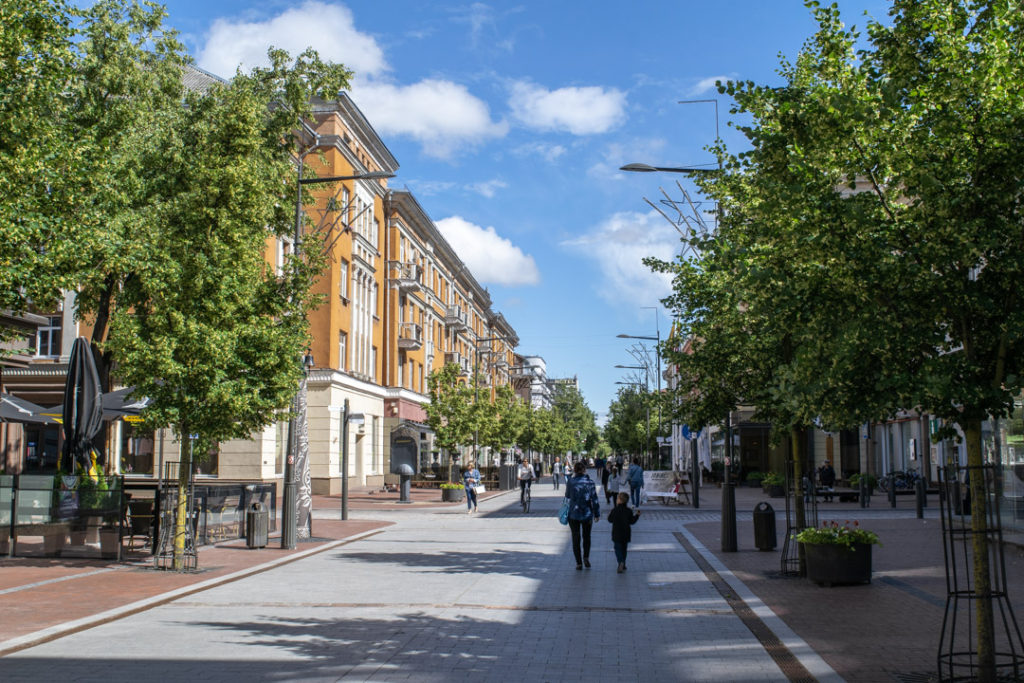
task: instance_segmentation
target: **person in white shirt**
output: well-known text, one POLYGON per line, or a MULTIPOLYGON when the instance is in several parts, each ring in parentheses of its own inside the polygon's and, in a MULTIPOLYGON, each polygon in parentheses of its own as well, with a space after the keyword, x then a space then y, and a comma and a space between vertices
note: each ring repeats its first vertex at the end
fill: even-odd
POLYGON ((524 459, 520 463, 517 470, 517 474, 521 491, 521 505, 524 501, 525 497, 525 491, 531 486, 532 482, 535 477, 534 473, 534 469, 531 463, 524 459))
POLYGON ((555 490, 558 490, 560 485, 560 479, 563 472, 562 465, 557 455, 552 466, 552 470, 553 486, 555 490))

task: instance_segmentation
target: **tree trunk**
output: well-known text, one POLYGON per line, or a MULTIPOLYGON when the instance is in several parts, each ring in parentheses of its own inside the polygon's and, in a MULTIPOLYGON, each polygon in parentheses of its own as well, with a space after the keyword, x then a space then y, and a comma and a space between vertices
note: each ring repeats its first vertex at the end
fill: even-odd
POLYGON ((189 433, 183 424, 180 436, 181 443, 177 487, 177 502, 175 514, 172 567, 173 571, 183 571, 185 567, 185 544, 189 514, 187 497, 192 463, 192 441, 189 433), (185 438, 188 442, 187 449, 184 443, 185 438))
MULTIPOLYGON (((795 498, 794 505, 797 529, 807 528, 803 484, 803 464, 800 455, 800 448, 801 430, 795 426, 790 429, 790 448, 793 465, 793 470, 795 498)), ((803 544, 797 543, 799 576, 806 576, 806 557, 803 544)))
POLYGON ((971 418, 963 426, 967 450, 967 462, 970 475, 968 486, 971 499, 971 513, 972 539, 975 618, 977 631, 978 680, 984 683, 995 682, 994 626, 989 548, 987 532, 987 507, 988 503, 984 479, 981 423, 981 419, 971 418))

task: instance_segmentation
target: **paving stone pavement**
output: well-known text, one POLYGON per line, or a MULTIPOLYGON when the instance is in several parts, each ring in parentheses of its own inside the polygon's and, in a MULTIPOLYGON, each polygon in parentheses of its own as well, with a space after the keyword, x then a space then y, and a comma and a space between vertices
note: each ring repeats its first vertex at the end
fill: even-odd
MULTIPOLYGON (((655 508, 635 526, 626 574, 617 574, 606 520, 595 524, 591 570, 575 571, 567 530, 554 517, 561 493, 537 486, 532 513, 524 516, 513 493, 491 498, 476 516, 454 507, 397 511, 387 517, 397 523, 365 538, 4 657, 0 666, 2 680, 123 681, 146 679, 176 680, 529 681, 795 681, 792 667, 777 662, 709 577, 709 568, 782 643, 791 663, 805 672, 804 680, 840 680, 828 665, 735 578, 696 537, 682 529, 680 512, 655 508), (689 544, 700 557, 691 555, 682 543, 689 544)), ((374 512, 354 511, 356 517, 374 512)))

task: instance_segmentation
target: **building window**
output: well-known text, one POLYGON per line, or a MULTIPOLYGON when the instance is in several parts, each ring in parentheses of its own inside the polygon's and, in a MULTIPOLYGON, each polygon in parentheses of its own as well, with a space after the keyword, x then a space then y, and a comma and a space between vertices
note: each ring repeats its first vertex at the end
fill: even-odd
POLYGON ((347 303, 349 298, 349 262, 341 258, 339 266, 339 294, 342 300, 347 303))
POLYGON ((347 333, 343 331, 339 331, 338 346, 338 366, 340 370, 345 371, 347 368, 347 333))
POLYGON ((34 342, 33 347, 35 351, 35 355, 41 357, 54 357, 59 356, 61 352, 62 330, 62 316, 56 315, 54 316, 48 316, 48 321, 47 325, 39 327, 34 342))
POLYGON ((219 444, 212 447, 208 453, 204 455, 197 451, 192 453, 195 461, 195 467, 197 475, 206 476, 217 476, 219 469, 219 444))
POLYGON ((120 454, 121 462, 120 473, 128 475, 154 475, 154 440, 152 431, 144 432, 127 422, 122 422, 120 430, 120 454))

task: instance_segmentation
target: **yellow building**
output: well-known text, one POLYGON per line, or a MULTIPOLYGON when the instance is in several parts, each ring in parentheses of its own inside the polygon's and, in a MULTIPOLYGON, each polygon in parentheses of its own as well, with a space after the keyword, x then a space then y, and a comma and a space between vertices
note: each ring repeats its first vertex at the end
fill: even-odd
POLYGON ((413 195, 407 191, 391 191, 387 200, 387 233, 386 244, 389 278, 386 303, 388 342, 385 353, 385 381, 389 388, 386 427, 395 430, 403 424, 419 430, 421 466, 429 464, 430 440, 424 425, 426 414, 423 407, 429 399, 427 381, 431 372, 451 363, 458 365, 467 382, 472 382, 476 374, 479 399, 489 400, 496 385, 508 383, 513 350, 518 343, 518 336, 502 315, 492 312, 490 295, 477 281, 413 195))

